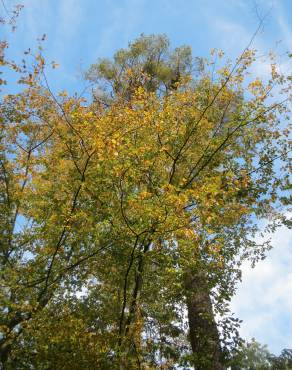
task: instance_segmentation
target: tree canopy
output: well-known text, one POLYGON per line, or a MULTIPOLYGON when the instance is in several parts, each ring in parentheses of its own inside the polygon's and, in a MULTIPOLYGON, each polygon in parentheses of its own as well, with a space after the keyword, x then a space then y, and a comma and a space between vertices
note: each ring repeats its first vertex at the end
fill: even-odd
POLYGON ((193 57, 189 47, 183 46, 172 51, 166 35, 142 36, 117 52, 112 60, 101 60, 90 68, 86 76, 94 85, 92 97, 85 99, 65 92, 53 93, 46 77, 47 64, 40 48, 36 55, 29 50, 20 66, 5 57, 6 43, 1 43, 0 63, 3 70, 0 127, 1 277, 0 352, 3 369, 110 369, 148 369, 165 368, 226 369, 234 349, 239 344, 238 322, 229 311, 228 304, 235 291, 235 285, 240 277, 240 264, 249 257, 255 262, 264 256, 268 245, 258 245, 254 237, 259 229, 258 220, 268 218, 270 231, 284 221, 289 185, 289 135, 288 126, 291 77, 282 75, 272 60, 270 77, 266 82, 248 74, 257 58, 256 51, 247 47, 234 63, 224 61, 223 52, 214 50, 209 60, 193 57), (19 91, 5 95, 6 74, 9 69, 18 75, 19 91), (278 98, 271 98, 275 90, 278 98))

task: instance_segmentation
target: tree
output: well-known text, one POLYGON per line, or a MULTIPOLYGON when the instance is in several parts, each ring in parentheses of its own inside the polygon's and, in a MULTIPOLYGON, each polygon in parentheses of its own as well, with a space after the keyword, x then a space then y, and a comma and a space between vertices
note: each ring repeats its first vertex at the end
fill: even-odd
POLYGON ((108 102, 117 96, 123 96, 123 99, 130 100, 137 88, 142 87, 149 92, 155 92, 163 95, 176 88, 181 79, 192 75, 195 71, 199 72, 202 67, 202 60, 197 57, 195 65, 190 46, 182 46, 177 48, 173 51, 170 50, 170 43, 168 38, 164 35, 154 35, 146 36, 142 34, 139 38, 130 44, 128 49, 120 49, 114 55, 113 60, 107 59, 100 59, 97 64, 92 64, 88 71, 85 75, 86 79, 92 82, 98 87, 97 94, 93 95, 99 100, 104 96, 108 102))
POLYGON ((246 71, 255 59, 254 51, 246 49, 233 68, 228 64, 212 74, 213 61, 195 69, 198 74, 194 76, 190 49, 185 47, 169 52, 166 37, 144 36, 116 55, 114 63, 104 61, 91 69, 89 78, 98 82, 101 78, 111 84, 102 97, 95 92, 93 102, 64 93, 52 94, 45 75, 45 61, 40 53, 34 57, 33 67, 20 67, 3 59, 3 65, 19 72, 25 89, 16 94, 10 94, 1 100, 1 190, 3 239, 1 246, 1 301, 4 308, 1 312, 1 361, 9 369, 17 364, 19 368, 48 368, 61 366, 62 358, 68 359, 64 366, 78 369, 86 366, 126 368, 173 368, 178 364, 186 366, 194 365, 196 369, 224 369, 225 353, 233 343, 229 337, 238 323, 228 316, 222 323, 220 335, 213 313, 225 315, 226 304, 234 292, 240 261, 248 257, 261 258, 264 246, 257 246, 252 237, 258 227, 252 219, 275 215, 279 207, 278 189, 286 188, 287 134, 278 117, 287 114, 287 96, 278 102, 268 102, 274 85, 286 88, 289 81, 272 66, 271 79, 265 84, 257 78, 245 85, 246 71), (284 174, 276 173, 273 163, 276 158, 281 158, 284 174), (185 326, 185 308, 189 309, 189 336, 185 326), (76 299, 76 292, 83 288, 86 296, 76 299), (57 353, 52 359, 52 347, 57 353))
MULTIPOLYGON (((192 268, 184 268, 184 287, 189 314, 190 336, 193 349, 197 356, 202 357, 202 368, 207 369, 206 358, 210 353, 214 354, 214 358, 222 358, 222 352, 219 340, 219 335, 212 310, 212 305, 210 295, 215 293, 212 288, 223 289, 216 298, 217 303, 221 301, 220 294, 225 298, 232 294, 234 287, 233 282, 238 276, 234 266, 234 261, 244 243, 246 250, 256 244, 246 236, 253 230, 247 226, 247 217, 240 214, 226 221, 222 220, 222 215, 225 211, 226 200, 223 194, 223 182, 232 181, 227 186, 236 186, 233 178, 225 179, 226 170, 221 173, 220 190, 220 196, 218 189, 217 199, 222 197, 221 202, 215 201, 218 214, 214 216, 215 222, 211 227, 209 222, 207 234, 203 232, 205 225, 199 224, 196 228, 202 230, 202 238, 198 243, 201 250, 190 259, 196 261, 192 268), (219 241, 225 250, 224 273, 216 265, 210 270, 210 253, 206 252, 207 247, 219 241), (214 234, 210 241, 208 234, 214 234), (218 226, 218 215, 221 221, 218 226), (228 267, 228 258, 231 263, 228 267)), ((167 154, 173 161, 170 174, 170 183, 176 184, 182 179, 187 183, 182 185, 184 189, 200 175, 200 171, 209 166, 209 159, 214 157, 225 145, 229 146, 228 141, 234 133, 221 136, 225 129, 229 130, 227 122, 231 120, 237 121, 244 117, 253 117, 251 122, 247 120, 243 125, 250 125, 262 117, 260 111, 266 112, 263 106, 255 108, 258 102, 267 99, 270 93, 272 79, 280 77, 275 70, 275 65, 271 65, 273 77, 265 89, 260 81, 256 80, 248 85, 255 98, 253 102, 245 105, 243 97, 244 91, 240 83, 243 78, 244 70, 255 58, 254 52, 246 49, 233 66, 223 70, 218 82, 214 83, 210 73, 204 70, 203 60, 200 60, 200 68, 195 69, 200 75, 190 83, 199 94, 203 104, 195 125, 200 124, 201 120, 217 121, 212 139, 207 135, 206 141, 202 146, 206 148, 197 159, 193 168, 188 170, 188 178, 178 172, 178 180, 175 181, 177 162, 184 162, 183 154, 185 148, 194 134, 196 140, 197 131, 195 127, 191 127, 178 147, 176 152, 171 144, 166 139, 168 145, 165 149, 167 154), (215 144, 212 152, 212 143, 215 144)), ((115 54, 113 63, 109 60, 103 60, 89 69, 88 78, 97 83, 104 80, 109 81, 111 99, 130 99, 133 92, 132 87, 142 86, 148 92, 156 91, 159 96, 173 94, 173 89, 167 88, 163 90, 159 87, 163 81, 158 68, 150 70, 150 75, 144 72, 149 60, 159 61, 159 66, 163 65, 163 70, 172 65, 173 56, 168 48, 169 44, 163 36, 143 36, 129 45, 129 49, 119 51, 115 54), (148 80, 157 82, 149 87, 148 80), (123 90, 115 88, 122 85, 123 90)), ((267 205, 267 199, 262 199, 260 194, 263 189, 258 193, 253 192, 259 184, 259 179, 253 184, 249 172, 254 173, 255 169, 246 170, 239 166, 237 160, 231 167, 238 172, 242 172, 241 180, 246 188, 242 189, 240 184, 234 200, 234 193, 229 199, 238 206, 250 208, 257 207, 256 212, 258 216, 264 216, 262 205, 267 205)), ((183 57, 187 56, 187 62, 180 62, 176 65, 188 66, 188 70, 182 69, 178 74, 181 80, 188 81, 192 75, 194 68, 193 60, 189 48, 184 48, 188 53, 180 53, 175 50, 175 54, 183 57)), ((273 158, 274 153, 269 153, 264 158, 273 158)), ((221 158, 220 166, 224 166, 225 159, 221 158)), ((179 88, 183 89, 187 86, 182 83, 179 88)), ((214 203, 210 201, 212 205, 208 210, 214 209, 214 203)), ((234 130, 241 130, 240 123, 234 130)), ((175 71, 169 72, 167 76, 172 76, 175 71)), ((208 199, 204 199, 204 206, 208 203, 208 199)), ((250 162, 253 154, 245 161, 250 162)), ((175 89, 180 85, 177 79, 175 89)), ((260 249, 255 248, 255 255, 260 249)), ((243 146, 251 144, 246 141, 243 146)), ((201 359, 197 359, 197 366, 201 359)), ((209 199, 213 197, 209 193, 209 199)), ((260 161, 265 162, 262 157, 260 161)), ((201 186, 205 183, 203 179, 201 186)), ((214 65, 214 61, 209 64, 214 65)), ((196 145, 200 144, 197 140, 196 145)))
POLYGON ((292 368, 292 361, 291 350, 285 349, 278 357, 270 353, 265 345, 264 346, 252 339, 251 342, 242 344, 233 359, 231 363, 231 370, 245 370, 243 369, 251 370, 288 370, 292 368))

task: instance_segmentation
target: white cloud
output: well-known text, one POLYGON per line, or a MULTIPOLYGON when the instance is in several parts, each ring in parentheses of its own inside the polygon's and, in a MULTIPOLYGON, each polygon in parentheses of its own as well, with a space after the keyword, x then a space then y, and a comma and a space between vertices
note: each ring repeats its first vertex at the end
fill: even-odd
POLYGON ((272 244, 274 248, 269 252, 267 258, 263 261, 259 262, 253 270, 247 262, 243 267, 243 277, 242 282, 238 287, 238 292, 232 301, 232 309, 243 321, 241 329, 242 336, 248 339, 254 337, 262 343, 268 344, 270 349, 276 353, 280 352, 282 348, 292 348, 292 340, 291 336, 292 328, 292 319, 291 315, 292 309, 292 232, 284 227, 280 227, 272 237, 272 244))

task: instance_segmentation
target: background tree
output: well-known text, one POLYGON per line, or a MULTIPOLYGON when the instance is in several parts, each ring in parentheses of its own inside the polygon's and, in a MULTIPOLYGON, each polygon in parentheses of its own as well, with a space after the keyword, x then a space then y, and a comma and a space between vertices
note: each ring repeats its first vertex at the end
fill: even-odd
POLYGON ((198 58, 194 61, 190 46, 182 46, 177 48, 172 51, 170 48, 170 42, 166 35, 142 35, 137 39, 129 44, 129 48, 119 50, 113 55, 113 60, 104 58, 99 60, 96 64, 92 64, 85 76, 86 79, 92 82, 95 88, 94 97, 98 100, 102 99, 105 102, 109 103, 118 96, 127 100, 131 99, 137 88, 142 87, 147 91, 154 92, 163 95, 178 87, 178 84, 182 78, 191 77, 194 73, 198 73, 203 68, 202 59, 198 58))
POLYGON ((276 370, 288 370, 292 368, 292 361, 291 350, 284 349, 279 356, 275 356, 268 351, 267 346, 264 346, 252 339, 252 341, 241 345, 237 353, 232 360, 231 365, 231 370, 246 370, 244 369, 253 370, 267 370, 271 369, 276 370))

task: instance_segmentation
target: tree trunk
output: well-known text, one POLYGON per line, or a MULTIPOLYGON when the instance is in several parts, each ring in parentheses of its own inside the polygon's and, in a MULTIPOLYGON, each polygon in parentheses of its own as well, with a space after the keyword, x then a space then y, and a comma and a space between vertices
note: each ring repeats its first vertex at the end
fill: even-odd
MULTIPOLYGON (((131 297, 131 301, 129 307, 129 312, 128 316, 125 321, 125 324, 122 323, 121 327, 124 328, 120 334, 122 337, 120 341, 119 346, 124 345, 125 356, 119 360, 120 364, 119 365, 120 369, 127 369, 134 368, 127 361, 131 358, 135 363, 135 368, 140 369, 141 365, 139 357, 141 355, 139 354, 140 340, 135 339, 135 333, 131 332, 133 329, 132 325, 135 324, 137 317, 137 310, 139 297, 142 289, 143 281, 144 261, 144 257, 150 248, 151 242, 146 243, 143 248, 141 252, 139 252, 135 276, 134 285, 131 297), (130 357, 127 360, 126 357, 130 357), (125 366, 124 363, 128 363, 125 366)), ((142 335, 140 331, 136 335, 137 338, 142 335)))
POLYGON ((203 271, 193 272, 189 271, 185 274, 184 281, 184 285, 186 293, 186 300, 188 313, 189 331, 189 337, 193 353, 194 363, 196 370, 226 370, 227 368, 223 363, 223 356, 217 326, 215 320, 206 277, 203 271))
POLYGON ((5 369, 5 363, 7 362, 9 354, 11 350, 11 346, 10 343, 6 342, 5 342, 0 345, 0 369, 3 370, 5 369))

